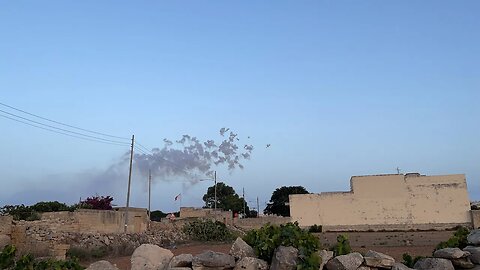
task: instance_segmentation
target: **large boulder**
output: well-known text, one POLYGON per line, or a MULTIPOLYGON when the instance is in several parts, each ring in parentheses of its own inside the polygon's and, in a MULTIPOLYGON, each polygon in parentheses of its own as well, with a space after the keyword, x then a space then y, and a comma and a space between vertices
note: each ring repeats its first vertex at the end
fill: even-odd
POLYGON ((319 252, 318 250, 318 254, 321 260, 319 270, 322 270, 328 261, 333 258, 334 254, 333 251, 324 250, 320 250, 319 252))
POLYGON ((410 270, 413 268, 410 268, 405 265, 401 263, 394 263, 394 264, 391 269, 392 270, 410 270))
POLYGON ((229 254, 235 257, 236 260, 238 260, 245 257, 256 257, 255 253, 253 248, 246 243, 242 238, 238 237, 233 244, 230 250, 229 254))
POLYGON ((11 238, 7 235, 0 234, 0 250, 3 250, 4 247, 11 244, 11 238))
POLYGON ((364 255, 365 265, 372 267, 383 268, 390 268, 394 265, 395 261, 396 260, 392 257, 382 253, 370 250, 364 255))
POLYGON ((439 258, 422 258, 415 263, 414 268, 414 269, 425 270, 455 270, 453 265, 451 261, 447 259, 439 258))
POLYGON ((162 270, 167 269, 171 259, 173 258, 173 253, 169 250, 160 247, 156 245, 148 244, 143 244, 134 251, 131 257, 131 270, 162 270))
POLYGON ((358 252, 354 252, 346 255, 341 255, 336 257, 332 259, 326 264, 326 268, 329 270, 356 270, 362 264, 364 260, 363 256, 359 253, 358 252))
POLYGON ((436 250, 433 255, 434 257, 438 258, 453 259, 457 259, 466 257, 470 255, 470 253, 466 251, 462 251, 461 249, 457 248, 445 248, 437 250, 436 250))
POLYGON ((120 270, 116 266, 107 261, 103 260, 97 262, 90 264, 90 266, 85 270, 120 270))
POLYGON ((279 246, 274 252, 271 265, 269 270, 292 270, 296 269, 296 267, 298 260, 298 251, 296 248, 292 247, 279 246))
POLYGON ((191 254, 181 254, 172 258, 169 265, 169 268, 190 267, 192 267, 193 255, 191 254))
POLYGON ((468 243, 469 243, 476 246, 480 246, 480 229, 476 229, 478 230, 473 230, 467 237, 468 243))
POLYGON ((474 267, 475 266, 468 257, 463 257, 465 258, 451 259, 451 261, 452 263, 455 268, 468 269, 470 269, 474 267))
POLYGON ((464 248, 463 251, 466 251, 470 253, 471 254, 469 257, 472 262, 476 264, 480 264, 480 247, 468 246, 464 248))
POLYGON ((267 270, 268 268, 268 263, 265 261, 257 258, 251 257, 242 257, 236 264, 234 270, 267 270))
POLYGON ((214 268, 219 270, 224 269, 230 269, 235 267, 235 260, 233 256, 226 254, 218 252, 211 251, 207 251, 194 257, 192 263, 192 268, 195 270, 209 269, 214 268))

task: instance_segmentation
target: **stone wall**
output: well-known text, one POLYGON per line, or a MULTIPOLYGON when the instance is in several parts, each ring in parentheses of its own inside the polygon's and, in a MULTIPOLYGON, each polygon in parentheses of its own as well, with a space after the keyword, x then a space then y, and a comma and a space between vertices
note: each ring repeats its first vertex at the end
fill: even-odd
POLYGON ((480 210, 471 210, 472 223, 473 227, 474 228, 476 229, 480 228, 480 210))
POLYGON ((268 223, 278 225, 287 223, 291 221, 291 217, 271 216, 263 216, 265 217, 251 218, 235 218, 233 222, 235 226, 239 227, 245 230, 256 229, 257 229, 268 223))
POLYGON ((347 192, 331 192, 316 194, 304 194, 290 195, 290 210, 293 221, 298 221, 301 226, 322 225, 326 229, 333 227, 355 228, 353 230, 368 229, 372 226, 381 227, 388 229, 396 225, 407 229, 425 229, 430 226, 449 227, 460 225, 471 224, 471 218, 469 201, 466 184, 465 175, 461 174, 456 175, 426 176, 417 174, 355 176, 350 179, 351 190, 347 192))
POLYGON ((12 217, 10 216, 0 216, 0 235, 11 235, 12 227, 12 217))
POLYGON ((227 225, 233 225, 233 215, 231 211, 225 211, 217 209, 217 210, 206 208, 183 207, 181 207, 180 210, 180 217, 181 219, 192 218, 212 218, 219 221, 224 223, 227 225))

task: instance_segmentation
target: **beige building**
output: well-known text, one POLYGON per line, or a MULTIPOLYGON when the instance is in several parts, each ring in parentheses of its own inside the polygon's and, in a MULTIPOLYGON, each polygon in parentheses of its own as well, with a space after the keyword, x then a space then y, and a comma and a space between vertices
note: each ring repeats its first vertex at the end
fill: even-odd
POLYGON ((472 217, 466 183, 465 174, 430 176, 415 174, 404 174, 358 176, 353 176, 350 181, 351 190, 347 192, 326 192, 318 194, 306 194, 290 195, 290 209, 292 221, 298 221, 300 226, 322 225, 324 230, 384 230, 433 229, 450 228, 457 225, 472 226, 472 217))

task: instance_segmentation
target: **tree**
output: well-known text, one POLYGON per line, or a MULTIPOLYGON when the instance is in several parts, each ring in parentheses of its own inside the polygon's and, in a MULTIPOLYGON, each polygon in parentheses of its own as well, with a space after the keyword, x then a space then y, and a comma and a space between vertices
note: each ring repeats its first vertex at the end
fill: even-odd
MULTIPOLYGON (((239 196, 232 187, 227 185, 222 182, 217 182, 217 209, 227 210, 226 211, 230 210, 237 213, 243 213, 244 205, 245 203, 245 210, 248 216, 250 210, 244 199, 239 196)), ((213 185, 207 189, 207 193, 203 197, 203 201, 205 201, 205 208, 214 208, 215 202, 215 186, 213 185)))
POLYGON ((264 214, 274 214, 288 217, 290 214, 290 209, 288 204, 289 200, 289 194, 307 194, 309 193, 304 187, 300 186, 282 186, 281 188, 277 188, 272 194, 270 201, 264 211, 264 214))

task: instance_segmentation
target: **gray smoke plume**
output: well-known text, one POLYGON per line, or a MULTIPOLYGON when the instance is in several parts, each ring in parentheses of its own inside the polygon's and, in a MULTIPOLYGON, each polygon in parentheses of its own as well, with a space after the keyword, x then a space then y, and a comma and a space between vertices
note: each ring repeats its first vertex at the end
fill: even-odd
POLYGON ((154 148, 151 150, 152 154, 134 154, 135 165, 145 177, 150 169, 154 176, 166 177, 169 176, 176 176, 188 178, 194 180, 196 174, 201 174, 212 178, 215 167, 225 165, 230 171, 236 168, 244 169, 242 160, 249 160, 254 147, 251 145, 245 145, 241 148, 236 144, 240 141, 237 134, 233 133, 229 128, 222 128, 219 132, 224 139, 218 143, 213 140, 207 140, 203 142, 193 136, 187 135, 183 135, 181 139, 174 142, 167 139, 163 140, 164 144, 163 148, 154 148))

